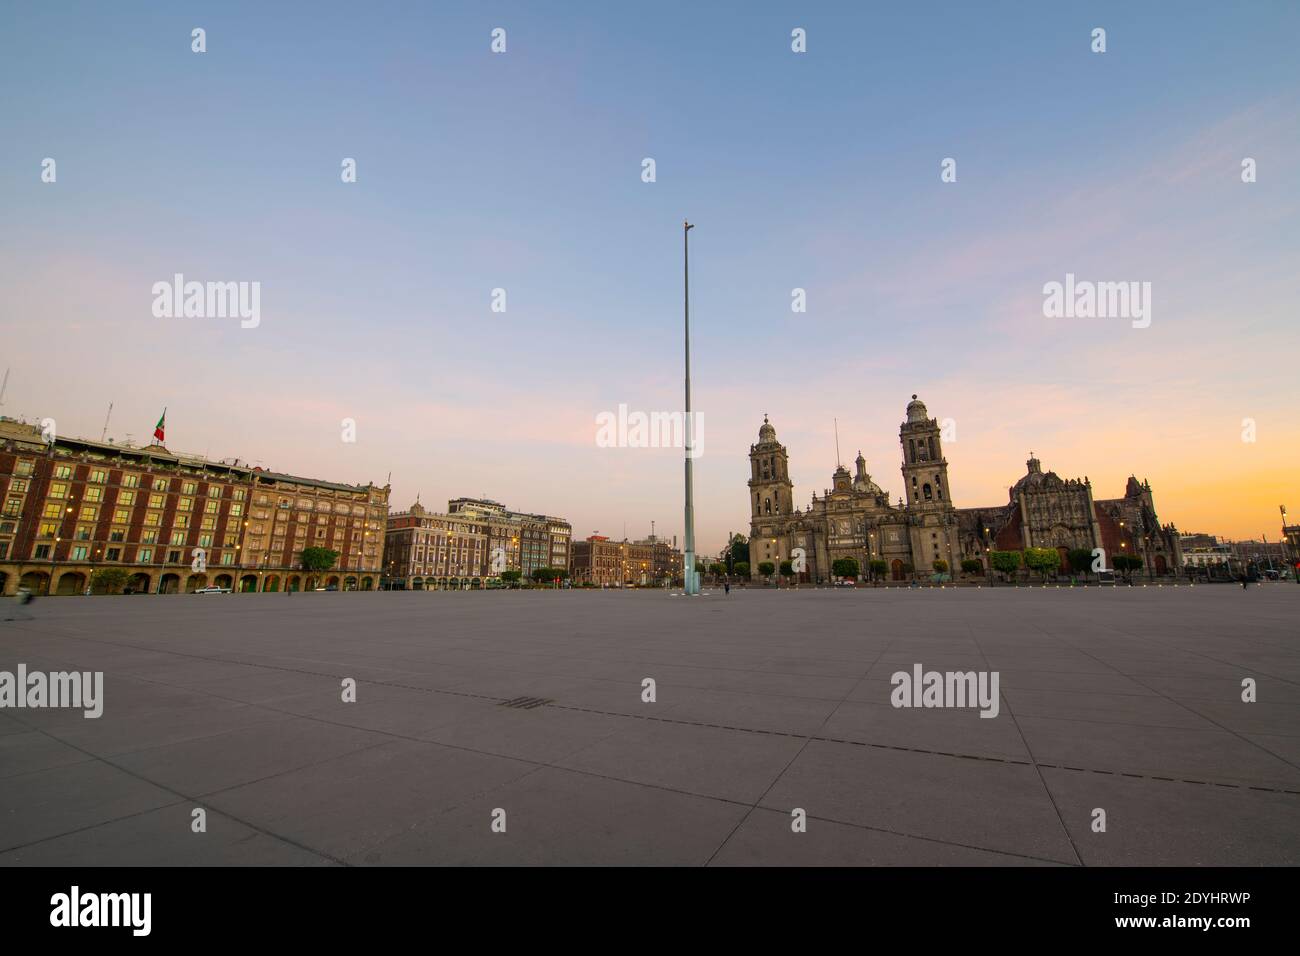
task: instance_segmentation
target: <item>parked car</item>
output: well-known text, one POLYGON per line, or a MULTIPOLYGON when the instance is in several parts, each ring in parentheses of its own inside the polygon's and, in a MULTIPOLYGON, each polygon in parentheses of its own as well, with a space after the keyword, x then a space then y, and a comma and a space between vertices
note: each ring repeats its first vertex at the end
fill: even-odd
POLYGON ((231 593, 231 588, 225 588, 213 585, 197 589, 193 593, 197 594, 220 593, 231 593))

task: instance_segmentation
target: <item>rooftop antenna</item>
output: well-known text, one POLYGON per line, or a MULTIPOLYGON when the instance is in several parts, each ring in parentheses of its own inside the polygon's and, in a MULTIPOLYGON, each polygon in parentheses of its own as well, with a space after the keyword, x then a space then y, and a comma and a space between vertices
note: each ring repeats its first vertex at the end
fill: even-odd
POLYGON ((101 442, 105 441, 110 418, 114 403, 110 402, 106 416, 103 430, 101 434, 101 442))
POLYGON ((837 461, 837 468, 842 467, 838 438, 838 432, 837 419, 833 419, 834 425, 835 440, 837 461))

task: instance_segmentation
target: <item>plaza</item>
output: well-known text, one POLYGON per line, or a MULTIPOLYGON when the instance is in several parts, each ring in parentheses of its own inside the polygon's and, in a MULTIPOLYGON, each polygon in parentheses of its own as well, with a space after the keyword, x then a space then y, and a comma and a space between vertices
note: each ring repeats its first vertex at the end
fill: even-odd
POLYGON ((0 671, 103 672, 102 717, 54 708, 0 709, 0 865, 1103 865, 1296 865, 1300 855, 1300 586, 1194 587, 732 590, 688 598, 663 591, 409 592, 66 597, 0 605, 0 626, 0 671), (999 673, 1000 708, 991 720, 974 707, 891 707, 891 675, 919 666, 936 671, 999 673), (1243 680, 1253 680, 1255 702, 1243 702, 1243 680), (195 833, 195 809, 205 810, 206 830, 195 833), (791 827, 802 809, 807 831, 791 827))

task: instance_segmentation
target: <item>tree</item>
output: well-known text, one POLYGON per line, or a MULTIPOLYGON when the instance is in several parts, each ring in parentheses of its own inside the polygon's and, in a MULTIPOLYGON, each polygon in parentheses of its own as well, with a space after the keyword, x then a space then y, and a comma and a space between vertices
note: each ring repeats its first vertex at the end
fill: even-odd
POLYGON ((791 560, 783 560, 780 564, 780 572, 782 576, 791 577, 793 574, 793 566, 791 560))
POLYGON ((872 578, 875 580, 882 580, 888 570, 888 563, 882 559, 875 559, 870 562, 869 566, 872 578))
POLYGON ((743 563, 748 564, 749 547, 748 540, 744 535, 737 533, 731 536, 727 545, 720 556, 729 573, 740 574, 736 565, 743 563))
POLYGON ((552 580, 555 576, 555 570, 548 567, 539 567, 534 569, 530 576, 533 581, 537 583, 542 583, 552 580))
POLYGON ((102 568, 92 572, 91 579, 92 590, 101 591, 107 594, 119 594, 129 579, 126 570, 121 568, 102 568))
POLYGON ((726 566, 720 562, 713 562, 709 567, 709 572, 713 575, 715 579, 720 579, 727 571, 726 566))
POLYGON ((1144 564, 1143 558, 1136 556, 1116 555, 1113 559, 1114 569, 1121 572, 1126 583, 1131 583, 1131 576, 1133 571, 1140 570, 1144 564))
POLYGON ((733 566, 733 573, 739 577, 746 578, 750 576, 750 564, 746 561, 735 562, 733 566))
POLYGON ((1021 566, 1022 560, 1021 551, 991 551, 990 558, 992 567, 1005 575, 1015 574, 1021 566))
POLYGON ((300 560, 302 569, 311 572, 323 572, 331 569, 339 556, 339 552, 321 547, 307 547, 300 553, 300 560))
POLYGON ((1024 563, 1029 569, 1040 572, 1043 576, 1044 583, 1046 583, 1049 573, 1055 573, 1060 568, 1060 554, 1053 548, 1045 548, 1031 547, 1024 552, 1024 563))
POLYGON ((758 568, 759 574, 765 577, 770 577, 775 571, 775 566, 773 562, 769 561, 764 561, 759 563, 758 568))
POLYGON ((982 573, 983 569, 983 563, 978 559, 963 559, 961 563, 961 569, 964 574, 971 575, 982 573))
POLYGON ((947 561, 942 559, 937 559, 932 562, 932 567, 935 572, 940 575, 947 574, 949 570, 949 565, 947 561))
POLYGON ((1089 549, 1071 549, 1067 555, 1067 559, 1073 572, 1083 574, 1085 579, 1092 566, 1093 556, 1089 549))
POLYGON ((520 580, 523 573, 519 570, 508 570, 501 572, 500 577, 502 581, 508 585, 516 585, 520 580))
POLYGON ((851 578, 856 580, 860 573, 860 567, 859 563, 855 558, 849 557, 843 557, 833 560, 831 569, 833 576, 841 578, 851 578))

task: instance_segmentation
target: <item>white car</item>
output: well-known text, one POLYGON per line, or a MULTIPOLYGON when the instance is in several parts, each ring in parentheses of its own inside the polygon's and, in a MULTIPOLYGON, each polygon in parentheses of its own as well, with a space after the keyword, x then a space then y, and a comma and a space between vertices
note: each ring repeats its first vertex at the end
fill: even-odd
POLYGON ((193 593, 197 594, 220 593, 231 593, 231 588, 224 588, 213 585, 197 589, 193 593))

